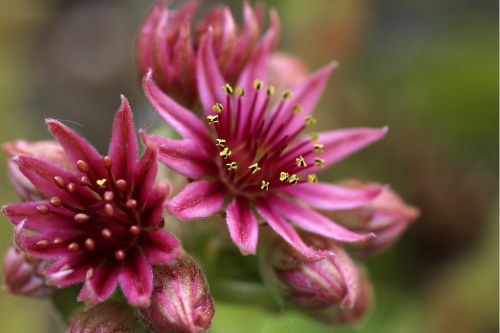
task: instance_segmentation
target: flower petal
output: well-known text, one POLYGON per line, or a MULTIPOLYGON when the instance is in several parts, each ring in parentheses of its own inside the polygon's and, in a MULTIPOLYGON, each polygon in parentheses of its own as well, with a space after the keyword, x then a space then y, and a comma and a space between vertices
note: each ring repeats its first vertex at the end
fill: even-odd
POLYGON ((143 226, 156 226, 162 222, 164 203, 168 196, 170 192, 170 185, 165 182, 159 182, 152 191, 148 198, 146 206, 141 213, 141 219, 143 226))
POLYGON ((133 176, 137 159, 138 146, 132 117, 132 113, 127 99, 123 96, 121 96, 121 105, 115 116, 114 121, 111 140, 108 154, 112 161, 112 170, 115 178, 120 179, 131 180, 133 176))
POLYGON ((282 216, 304 230, 323 236, 337 240, 347 242, 353 242, 362 241, 373 238, 374 234, 362 234, 351 231, 322 215, 297 203, 274 196, 269 200, 273 201, 276 211, 282 214, 282 216))
POLYGON ((56 208, 50 206, 49 202, 45 201, 40 201, 36 202, 26 202, 7 205, 3 207, 3 214, 15 225, 17 225, 24 221, 24 228, 33 231, 70 230, 74 230, 74 225, 73 218, 69 211, 62 207, 58 208, 56 213, 56 208), (48 212, 43 214, 38 211, 41 207, 48 207, 48 212))
POLYGON ((218 212, 221 208, 224 202, 224 198, 226 194, 226 190, 218 183, 206 181, 197 181, 187 185, 184 189, 167 204, 168 211, 175 216, 182 219, 187 220, 209 217, 218 212))
POLYGON ((153 264, 166 264, 170 262, 178 256, 182 250, 180 246, 180 242, 172 234, 165 230, 156 230, 151 232, 150 232, 143 235, 143 240, 141 243, 143 247, 144 252, 148 260, 153 264))
POLYGON ((294 186, 288 186, 283 188, 283 192, 297 198, 318 209, 333 210, 350 209, 359 207, 368 204, 373 200, 383 191, 385 187, 377 185, 370 185, 356 189, 325 183, 318 183, 314 184, 308 183, 301 183, 294 186))
POLYGON ((295 249, 305 257, 311 260, 319 260, 330 256, 333 254, 328 251, 317 250, 313 249, 306 245, 295 230, 278 214, 266 203, 260 202, 256 204, 256 206, 258 212, 274 231, 278 234, 295 249))
POLYGON ((134 196, 139 201, 140 207, 144 207, 148 200, 150 194, 152 190, 156 179, 158 169, 157 156, 158 158, 157 148, 153 145, 147 143, 146 148, 144 153, 138 163, 135 172, 134 177, 135 179, 134 196))
POLYGON ((60 288, 62 288, 84 281, 88 269, 97 267, 97 265, 103 260, 98 256, 90 256, 88 252, 81 252, 79 253, 73 254, 59 258, 47 268, 45 275, 47 279, 47 283, 50 285, 54 285, 60 288))
POLYGON ((347 291, 345 296, 341 303, 341 307, 346 305, 352 309, 358 297, 360 291, 359 286, 359 272, 353 261, 341 246, 336 246, 334 250, 335 256, 331 258, 335 264, 335 265, 341 274, 345 282, 347 291))
POLYGON ((230 235, 233 241, 239 248, 242 254, 246 255, 249 254, 255 254, 257 245, 258 235, 258 222, 250 207, 248 202, 240 198, 235 198, 228 206, 226 211, 227 213, 227 223, 230 235))
POLYGON ((120 265, 116 261, 106 262, 95 270, 94 276, 89 279, 88 276, 78 296, 78 300, 90 305, 93 305, 97 303, 102 302, 109 298, 115 289, 118 281, 118 275, 120 271, 120 265))
POLYGON ((149 306, 153 285, 153 277, 152 268, 146 257, 137 250, 133 251, 129 251, 125 264, 123 265, 120 273, 118 279, 121 289, 130 304, 137 306, 145 307, 149 306))

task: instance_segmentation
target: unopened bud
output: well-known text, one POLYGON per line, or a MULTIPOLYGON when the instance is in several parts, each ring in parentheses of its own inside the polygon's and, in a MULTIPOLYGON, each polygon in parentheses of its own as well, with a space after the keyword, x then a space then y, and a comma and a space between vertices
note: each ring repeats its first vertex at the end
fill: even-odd
POLYGON ((5 277, 5 287, 10 293, 33 297, 41 297, 50 296, 56 289, 47 285, 43 273, 48 264, 47 262, 37 259, 26 254, 17 249, 15 246, 10 246, 8 249, 4 259, 3 265, 5 277))
POLYGON ((269 82, 272 82, 276 87, 277 91, 284 91, 295 86, 307 78, 308 72, 304 64, 299 58, 283 52, 275 52, 270 55, 268 64, 269 76, 269 82))
POLYGON ((137 323, 134 316, 134 312, 132 308, 126 304, 112 301, 106 301, 108 302, 101 303, 85 311, 73 315, 69 320, 66 333, 84 333, 91 332, 102 333, 109 332, 132 333, 136 332, 137 323))
POLYGON ((192 258, 188 256, 185 256, 170 265, 157 266, 155 270, 154 289, 151 298, 151 303, 150 307, 140 309, 143 321, 151 330, 158 333, 179 332, 185 332, 196 333, 208 329, 215 312, 213 301, 208 289, 207 281, 203 273, 192 258))
MULTIPOLYGON (((395 243, 406 229, 410 223, 419 217, 420 213, 418 209, 408 205, 393 191, 386 188, 377 198, 367 205, 356 209, 330 212, 330 217, 335 221, 354 231, 362 233, 374 233, 376 237, 366 241, 352 245, 361 253, 365 255, 372 255, 380 252, 388 248, 395 243)), ((341 182, 341 185, 354 188, 364 187, 368 183, 358 180, 348 180, 341 182)))

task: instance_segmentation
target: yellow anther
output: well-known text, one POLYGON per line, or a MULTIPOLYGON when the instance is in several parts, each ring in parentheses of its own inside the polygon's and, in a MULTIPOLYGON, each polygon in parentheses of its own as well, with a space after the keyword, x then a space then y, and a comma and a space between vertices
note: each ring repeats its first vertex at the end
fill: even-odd
POLYGON ((225 139, 221 139, 217 138, 216 141, 216 146, 223 147, 225 146, 226 141, 225 139))
POLYGON ((209 115, 207 116, 208 122, 209 124, 213 124, 218 122, 218 115, 209 115))
POLYGON ((275 92, 275 87, 271 85, 267 88, 266 92, 268 96, 273 96, 275 92))
POLYGON ((287 182, 289 179, 289 173, 285 172, 282 172, 281 171, 279 180, 283 182, 287 182))
POLYGON ((238 167, 236 162, 231 162, 226 164, 227 170, 236 170, 238 167))
POLYGON ((259 90, 262 88, 263 82, 260 80, 256 80, 258 79, 254 80, 253 85, 254 89, 259 90))
POLYGON ((223 105, 219 103, 215 103, 212 107, 212 110, 218 113, 222 112, 223 108, 223 105))
POLYGON ((108 179, 104 179, 104 178, 102 179, 98 179, 96 182, 99 187, 104 188, 106 184, 107 180, 108 179))
POLYGON ((299 178, 296 174, 292 174, 289 179, 288 182, 293 185, 297 184, 299 180, 299 178))
POLYGON ((226 159, 232 154, 231 149, 230 151, 228 147, 226 147, 218 154, 225 159, 226 159))
POLYGON ((252 174, 254 174, 262 169, 258 166, 258 163, 255 163, 251 165, 247 168, 250 169, 252 174))
POLYGON ((261 190, 263 190, 267 191, 269 188, 269 182, 264 180, 262 180, 261 187, 260 186, 261 190))
POLYGON ((284 99, 288 99, 292 98, 292 92, 289 90, 285 90, 283 93, 283 97, 284 99))
POLYGON ((316 175, 314 174, 308 174, 307 177, 308 182, 311 183, 317 183, 318 181, 318 179, 316 175))
POLYGON ((321 158, 314 158, 314 163, 316 166, 321 168, 324 167, 325 161, 321 158))
POLYGON ((300 167, 307 167, 307 164, 304 158, 302 157, 304 156, 299 156, 295 161, 297 166, 300 167))
POLYGON ((316 124, 316 119, 311 115, 310 115, 305 118, 305 125, 307 126, 311 126, 316 124))
POLYGON ((233 93, 233 89, 231 85, 227 83, 223 86, 223 91, 228 95, 232 95, 233 93))
POLYGON ((243 96, 245 92, 244 90, 245 89, 241 87, 237 87, 235 90, 237 95, 242 96, 243 96))
POLYGON ((303 111, 302 107, 298 104, 294 104, 296 105, 293 105, 292 109, 294 113, 299 113, 303 112, 303 111))
POLYGON ((323 153, 324 151, 324 145, 322 144, 317 143, 315 144, 314 145, 314 152, 319 153, 323 153))
POLYGON ((311 133, 310 136, 310 140, 313 142, 317 142, 319 138, 318 134, 316 133, 311 133))

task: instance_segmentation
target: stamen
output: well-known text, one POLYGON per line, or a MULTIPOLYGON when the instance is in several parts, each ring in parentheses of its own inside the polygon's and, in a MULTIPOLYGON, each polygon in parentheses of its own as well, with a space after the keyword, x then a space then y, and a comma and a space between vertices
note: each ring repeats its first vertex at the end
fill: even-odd
POLYGON ((36 246, 40 248, 44 249, 48 247, 49 247, 50 243, 49 241, 44 239, 45 240, 41 240, 36 243, 36 246))
POLYGON ((238 96, 244 96, 245 93, 244 88, 240 87, 236 87, 235 91, 238 96))
POLYGON ((250 169, 252 174, 254 174, 259 171, 261 170, 261 169, 258 164, 257 162, 253 164, 248 167, 248 169, 250 169))
POLYGON ((227 168, 227 170, 231 171, 232 170, 236 170, 238 167, 236 162, 231 162, 226 164, 227 168))
POLYGON ((314 144, 314 152, 319 153, 323 153, 324 151, 324 145, 319 143, 315 143, 317 144, 314 144))
POLYGON ((87 238, 84 243, 85 247, 89 250, 94 250, 95 248, 95 241, 91 238, 87 238))
POLYGON ((91 184, 89 178, 85 176, 82 176, 80 180, 80 184, 83 186, 90 186, 91 184))
POLYGON ((317 121, 316 120, 312 115, 310 115, 305 118, 305 125, 307 126, 311 126, 315 125, 317 121))
POLYGON ((114 209, 112 205, 110 203, 106 203, 104 207, 104 211, 107 216, 112 217, 114 213, 114 209))
POLYGON ((125 252, 123 250, 119 250, 115 252, 115 256, 116 260, 121 261, 125 259, 125 252))
POLYGON ((206 117, 208 120, 208 124, 211 124, 218 123, 218 115, 209 115, 206 117))
POLYGON ((82 160, 78 160, 76 164, 78 169, 82 172, 87 173, 89 171, 89 167, 87 163, 86 162, 82 160))
POLYGON ((118 189, 119 190, 123 192, 124 191, 127 189, 127 181, 123 179, 120 179, 115 182, 115 185, 118 189))
POLYGON ((321 158, 314 158, 314 162, 315 166, 320 167, 320 168, 324 167, 325 161, 321 158))
POLYGON ((285 172, 282 172, 281 171, 279 180, 283 182, 287 182, 289 179, 289 173, 285 172))
POLYGON ((103 161, 105 169, 111 169, 112 165, 112 161, 110 157, 108 156, 104 156, 103 159, 103 161))
POLYGON ((299 178, 296 174, 292 174, 290 177, 288 182, 293 185, 297 184, 299 180, 299 178))
POLYGON ((262 180, 261 187, 260 186, 261 190, 263 190, 267 191, 269 188, 269 182, 264 180, 262 180))
POLYGON ((90 216, 86 214, 82 213, 79 213, 74 216, 74 221, 77 223, 81 224, 87 222, 90 218, 90 216))
POLYGON ((311 142, 317 142, 319 138, 318 134, 316 133, 312 133, 311 132, 310 137, 311 142))
POLYGON ((307 177, 308 182, 311 183, 317 183, 318 181, 318 179, 316 175, 314 174, 308 174, 307 177))
POLYGON ((105 187, 107 180, 108 179, 104 179, 105 178, 101 179, 98 179, 96 182, 97 185, 102 188, 106 188, 105 187))
POLYGON ((114 198, 114 193, 111 191, 106 191, 104 194, 104 200, 108 201, 112 201, 114 198))
POLYGON ((74 183, 70 183, 66 186, 66 190, 71 194, 75 193, 76 189, 76 185, 74 183))
POLYGON ((86 278, 87 280, 91 280, 94 276, 95 275, 95 271, 94 268, 89 268, 86 272, 86 278))
POLYGON ((230 151, 228 147, 226 147, 218 154, 225 159, 226 159, 232 154, 231 149, 230 151))
POLYGON ((104 238, 109 239, 112 237, 112 233, 109 229, 105 228, 106 229, 102 229, 101 234, 104 238))
POLYGON ((228 83, 227 83, 223 86, 223 90, 227 95, 231 95, 233 94, 233 90, 232 86, 228 83))
POLYGON ((132 225, 129 230, 131 234, 136 236, 140 234, 141 230, 141 228, 140 227, 136 225, 132 225))
POLYGON ((126 202, 126 207, 129 209, 135 209, 137 206, 137 201, 134 199, 128 199, 126 202))
POLYGON ((80 246, 75 242, 73 242, 68 245, 68 250, 72 252, 78 252, 80 250, 80 246))
POLYGON ((58 245, 62 243, 63 243, 63 239, 59 237, 57 237, 53 240, 53 244, 56 245, 58 245))
POLYGON ((49 202, 54 206, 57 207, 61 206, 62 202, 60 198, 56 196, 55 196, 51 198, 49 202))
POLYGON ((287 100, 292 98, 292 92, 289 90, 285 90, 283 93, 283 98, 287 100))
POLYGON ((41 214, 48 214, 49 212, 49 207, 45 205, 38 205, 37 207, 36 205, 36 210, 41 214))
POLYGON ((307 167, 307 164, 304 158, 302 157, 304 156, 299 156, 295 161, 297 166, 300 167, 307 167))
POLYGON ((303 111, 302 107, 298 104, 294 104, 296 105, 293 105, 292 109, 294 113, 302 113, 303 111))
POLYGON ((220 138, 216 139, 216 146, 223 147, 225 146, 226 140, 224 139, 218 139, 220 138))
POLYGON ((54 179, 54 181, 58 187, 63 188, 65 187, 65 183, 62 177, 59 176, 55 176, 54 179))
POLYGON ((266 90, 266 94, 269 96, 273 96, 275 92, 275 89, 273 85, 270 85, 266 90))
POLYGON ((260 80, 256 79, 255 81, 254 79, 253 85, 254 89, 259 90, 262 88, 263 82, 260 80))
POLYGON ((220 103, 216 103, 212 106, 212 110, 218 113, 221 113, 223 109, 223 105, 220 103))

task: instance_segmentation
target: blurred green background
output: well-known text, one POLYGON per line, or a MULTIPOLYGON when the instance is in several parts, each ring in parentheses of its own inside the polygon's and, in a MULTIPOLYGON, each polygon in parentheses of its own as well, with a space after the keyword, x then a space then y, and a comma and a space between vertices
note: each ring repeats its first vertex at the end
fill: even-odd
MULTIPOLYGON (((278 9, 283 24, 280 48, 303 58, 309 69, 314 70, 334 58, 342 64, 334 74, 315 113, 319 119, 319 130, 347 126, 390 126, 389 135, 379 143, 333 168, 321 178, 332 181, 353 176, 389 184, 410 203, 420 208, 423 214, 393 249, 367 262, 375 285, 376 303, 365 322, 355 327, 333 329, 322 326, 297 313, 269 314, 256 307, 217 302, 217 313, 211 332, 474 332, 481 333, 498 332, 498 107, 498 1, 433 0, 415 1, 325 0, 294 1, 268 0, 268 4, 278 9)), ((151 128, 154 118, 141 93, 137 77, 133 51, 135 35, 150 1, 122 0, 1 0, 0 16, 0 140, 5 141, 21 138, 36 140, 49 138, 42 120, 48 116, 65 120, 102 149, 106 149, 111 121, 119 102, 119 94, 127 95, 142 128, 151 128)), ((12 296, 0 290, 0 320, 2 332, 56 332, 61 329, 49 303, 12 296)), ((16 200, 8 184, 4 163, 0 163, 1 203, 16 200)), ((4 251, 11 239, 12 226, 3 220, 1 224, 0 251, 4 251)), ((225 1, 239 13, 240 1, 225 1)), ((204 8, 215 1, 204 1, 204 8)))

